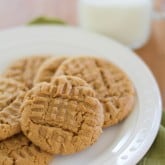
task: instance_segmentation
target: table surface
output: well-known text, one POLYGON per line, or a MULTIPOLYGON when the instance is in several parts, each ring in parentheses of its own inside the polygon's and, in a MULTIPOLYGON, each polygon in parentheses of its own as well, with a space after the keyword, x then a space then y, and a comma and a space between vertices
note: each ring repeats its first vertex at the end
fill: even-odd
MULTIPOLYGON (((136 53, 142 58, 152 71, 156 78, 162 95, 163 104, 165 107, 165 21, 159 20, 159 21, 154 20, 152 26, 152 33, 148 42, 143 48, 136 50, 136 53)), ((77 0, 70 0, 68 3, 68 0, 54 0, 55 2, 54 1, 53 15, 55 15, 63 19, 72 25, 76 25, 77 24, 77 20, 76 15, 77 17, 76 10, 77 0)), ((163 2, 165 5, 165 0, 157 0, 156 2, 156 6, 158 9, 163 2)), ((53 11, 49 10, 48 9, 47 14, 48 16, 52 14, 51 12, 53 11)))

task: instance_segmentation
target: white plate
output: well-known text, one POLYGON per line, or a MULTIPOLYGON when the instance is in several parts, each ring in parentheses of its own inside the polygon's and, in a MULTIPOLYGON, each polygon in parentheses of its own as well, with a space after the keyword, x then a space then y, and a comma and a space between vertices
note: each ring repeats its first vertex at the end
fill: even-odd
POLYGON ((101 137, 96 144, 81 152, 70 156, 57 156, 52 164, 61 165, 125 165, 132 165, 137 163, 145 154, 153 142, 157 133, 159 127, 161 116, 161 99, 157 84, 151 72, 141 60, 129 49, 107 38, 91 33, 80 30, 75 28, 67 27, 46 26, 42 27, 38 26, 39 27, 23 27, 4 31, 0 33, 0 71, 2 72, 10 62, 16 58, 31 54, 41 54, 45 53, 59 55, 63 54, 72 55, 93 55, 105 58, 115 63, 123 69, 127 73, 134 84, 137 92, 137 97, 135 109, 127 119, 120 124, 110 128, 105 129, 101 137))

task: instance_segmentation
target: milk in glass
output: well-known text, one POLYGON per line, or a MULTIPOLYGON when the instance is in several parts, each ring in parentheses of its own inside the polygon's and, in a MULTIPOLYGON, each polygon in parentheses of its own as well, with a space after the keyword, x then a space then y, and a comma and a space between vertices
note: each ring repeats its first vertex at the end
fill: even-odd
POLYGON ((83 28, 97 32, 113 38, 132 48, 137 48, 142 46, 148 40, 150 32, 150 28, 152 12, 152 1, 150 0, 80 0, 79 5, 79 22, 80 24, 83 28))

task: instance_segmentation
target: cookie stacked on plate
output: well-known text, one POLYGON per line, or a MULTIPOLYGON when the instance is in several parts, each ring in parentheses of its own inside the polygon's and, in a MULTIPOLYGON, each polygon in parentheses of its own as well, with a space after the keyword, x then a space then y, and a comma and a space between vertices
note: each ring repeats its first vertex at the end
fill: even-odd
POLYGON ((108 127, 118 123, 127 117, 127 116, 133 109, 135 98, 135 91, 132 83, 124 72, 116 66, 107 60, 94 57, 62 57, 40 56, 30 56, 30 57, 19 59, 11 64, 2 75, 0 79, 0 164, 24 164, 44 165, 50 162, 54 154, 62 154, 62 155, 75 153, 85 149, 95 143, 101 135, 103 127, 108 127))

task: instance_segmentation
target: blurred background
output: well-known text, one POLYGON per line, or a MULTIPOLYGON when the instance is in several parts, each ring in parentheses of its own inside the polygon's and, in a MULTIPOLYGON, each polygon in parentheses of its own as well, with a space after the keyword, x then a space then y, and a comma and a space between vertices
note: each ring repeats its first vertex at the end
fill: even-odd
POLYGON ((76 11, 76 0, 0 0, 0 28, 2 28, 13 27, 13 26, 25 24, 31 20, 37 17, 42 16, 54 17, 58 17, 62 19, 71 24, 76 24, 76 19, 75 15, 76 11))
MULTIPOLYGON (((58 17, 73 25, 77 24, 76 12, 78 0, 0 0, 0 28, 13 27, 11 26, 21 25, 26 23, 32 19, 41 16, 58 17)), ((155 6, 158 10, 162 10, 165 6, 165 0, 155 0, 155 6)))

